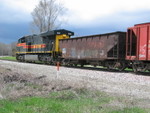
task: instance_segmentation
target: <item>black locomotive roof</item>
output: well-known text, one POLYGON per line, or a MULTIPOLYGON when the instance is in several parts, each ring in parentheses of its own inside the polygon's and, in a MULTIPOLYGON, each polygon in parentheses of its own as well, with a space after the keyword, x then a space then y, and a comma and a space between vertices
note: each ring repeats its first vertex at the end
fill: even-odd
POLYGON ((69 31, 64 29, 60 29, 58 30, 48 31, 44 33, 39 34, 42 36, 47 36, 56 35, 65 34, 70 36, 74 35, 74 32, 69 31))
POLYGON ((49 31, 39 34, 35 34, 21 37, 20 39, 27 38, 34 36, 39 36, 37 35, 44 37, 45 36, 49 36, 58 35, 65 34, 71 36, 75 35, 73 34, 75 33, 68 30, 62 29, 58 29, 60 30, 55 30, 49 31))

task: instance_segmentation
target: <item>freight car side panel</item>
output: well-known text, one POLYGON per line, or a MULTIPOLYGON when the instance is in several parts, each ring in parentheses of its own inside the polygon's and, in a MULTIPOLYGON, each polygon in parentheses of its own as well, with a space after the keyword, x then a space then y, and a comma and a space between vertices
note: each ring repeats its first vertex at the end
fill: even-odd
MULTIPOLYGON (((60 40, 60 48, 62 48, 62 57, 66 59, 91 59, 89 60, 95 59, 99 60, 112 59, 117 59, 122 55, 119 55, 119 33, 112 33, 114 34, 97 35, 74 38, 65 40, 60 40)), ((125 33, 123 33, 124 35, 124 37, 120 37, 120 38, 124 38, 124 42, 123 42, 125 45, 125 33)), ((120 57, 123 59, 125 56, 124 54, 124 57, 120 57)), ((124 47, 123 49, 126 47, 124 46, 122 47, 124 47)))
POLYGON ((150 60, 150 26, 148 29, 149 34, 148 32, 148 53, 147 51, 148 55, 148 60, 150 60))
POLYGON ((139 60, 147 60, 147 55, 148 57, 147 52, 147 48, 148 34, 148 28, 146 27, 142 27, 140 28, 139 39, 139 60))
POLYGON ((150 23, 145 23, 143 24, 139 24, 134 26, 133 28, 136 28, 138 31, 137 35, 138 39, 138 44, 137 48, 139 53, 138 54, 137 56, 139 56, 139 59, 137 60, 150 61, 150 23))
MULTIPOLYGON (((105 50, 103 50, 107 48, 104 48, 102 44, 100 43, 96 45, 97 42, 96 41, 96 37, 95 40, 91 37, 92 38, 81 38, 69 40, 62 41, 60 45, 61 45, 60 48, 62 48, 63 58, 67 58, 80 59, 85 59, 85 58, 87 59, 98 58, 98 56, 101 56, 101 58, 104 58, 105 50), (102 47, 98 49, 96 49, 96 47, 98 48, 100 46, 102 47)), ((98 38, 97 38, 98 40, 102 40, 98 38)), ((105 43, 104 41, 106 40, 103 40, 103 43, 105 43)))

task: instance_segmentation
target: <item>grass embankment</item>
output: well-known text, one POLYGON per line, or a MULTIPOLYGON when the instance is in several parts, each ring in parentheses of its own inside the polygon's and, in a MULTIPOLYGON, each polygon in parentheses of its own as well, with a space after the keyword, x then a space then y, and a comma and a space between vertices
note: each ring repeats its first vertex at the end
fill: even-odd
POLYGON ((0 57, 1 60, 5 60, 16 61, 16 57, 8 56, 6 57, 0 57))
POLYGON ((86 87, 86 83, 82 82, 79 83, 73 82, 62 81, 58 79, 47 79, 45 75, 37 77, 28 73, 21 73, 15 72, 9 68, 5 68, 0 66, 0 113, 148 113, 148 111, 150 111, 149 107, 140 107, 141 103, 141 102, 146 105, 146 103, 141 101, 146 101, 144 100, 140 100, 127 97, 122 97, 111 95, 107 93, 95 90, 92 90, 95 88, 88 88, 86 87))
POLYGON ((67 90, 49 93, 51 94, 45 97, 27 97, 21 98, 17 100, 0 100, 0 113, 147 113, 145 110, 137 107, 126 108, 128 107, 118 108, 108 104, 114 99, 104 93, 98 92, 99 91, 94 91, 92 92, 85 89, 77 89, 75 90, 67 90))

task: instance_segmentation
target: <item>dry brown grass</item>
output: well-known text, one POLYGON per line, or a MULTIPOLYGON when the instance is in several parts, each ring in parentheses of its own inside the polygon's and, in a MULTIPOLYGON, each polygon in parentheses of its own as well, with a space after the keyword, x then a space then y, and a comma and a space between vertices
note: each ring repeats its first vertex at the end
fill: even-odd
POLYGON ((85 83, 78 84, 76 83, 71 82, 67 82, 63 80, 57 79, 48 80, 46 75, 41 76, 39 77, 35 77, 34 75, 23 73, 14 72, 14 71, 10 69, 6 69, 2 67, 0 67, 0 94, 1 98, 12 99, 14 99, 26 96, 45 96, 49 94, 50 92, 66 90, 74 89, 79 88, 83 88, 85 87, 85 83))

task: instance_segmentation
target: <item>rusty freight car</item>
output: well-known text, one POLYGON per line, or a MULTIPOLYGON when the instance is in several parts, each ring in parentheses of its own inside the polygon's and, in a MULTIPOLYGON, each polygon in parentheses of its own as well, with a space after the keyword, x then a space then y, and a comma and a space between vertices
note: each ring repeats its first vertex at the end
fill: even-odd
POLYGON ((60 47, 62 52, 63 64, 66 65, 76 65, 80 64, 81 66, 91 64, 89 65, 99 66, 103 66, 109 68, 107 69, 118 68, 119 70, 123 70, 125 67, 125 60, 126 42, 126 33, 124 32, 112 32, 114 33, 101 34, 97 35, 93 35, 80 37, 68 39, 60 40, 60 47))
POLYGON ((150 23, 144 23, 142 24, 138 24, 132 27, 128 28, 127 33, 127 39, 126 43, 127 47, 126 52, 126 60, 129 60, 130 62, 131 65, 132 63, 132 67, 134 71, 134 72, 150 70, 150 23))

